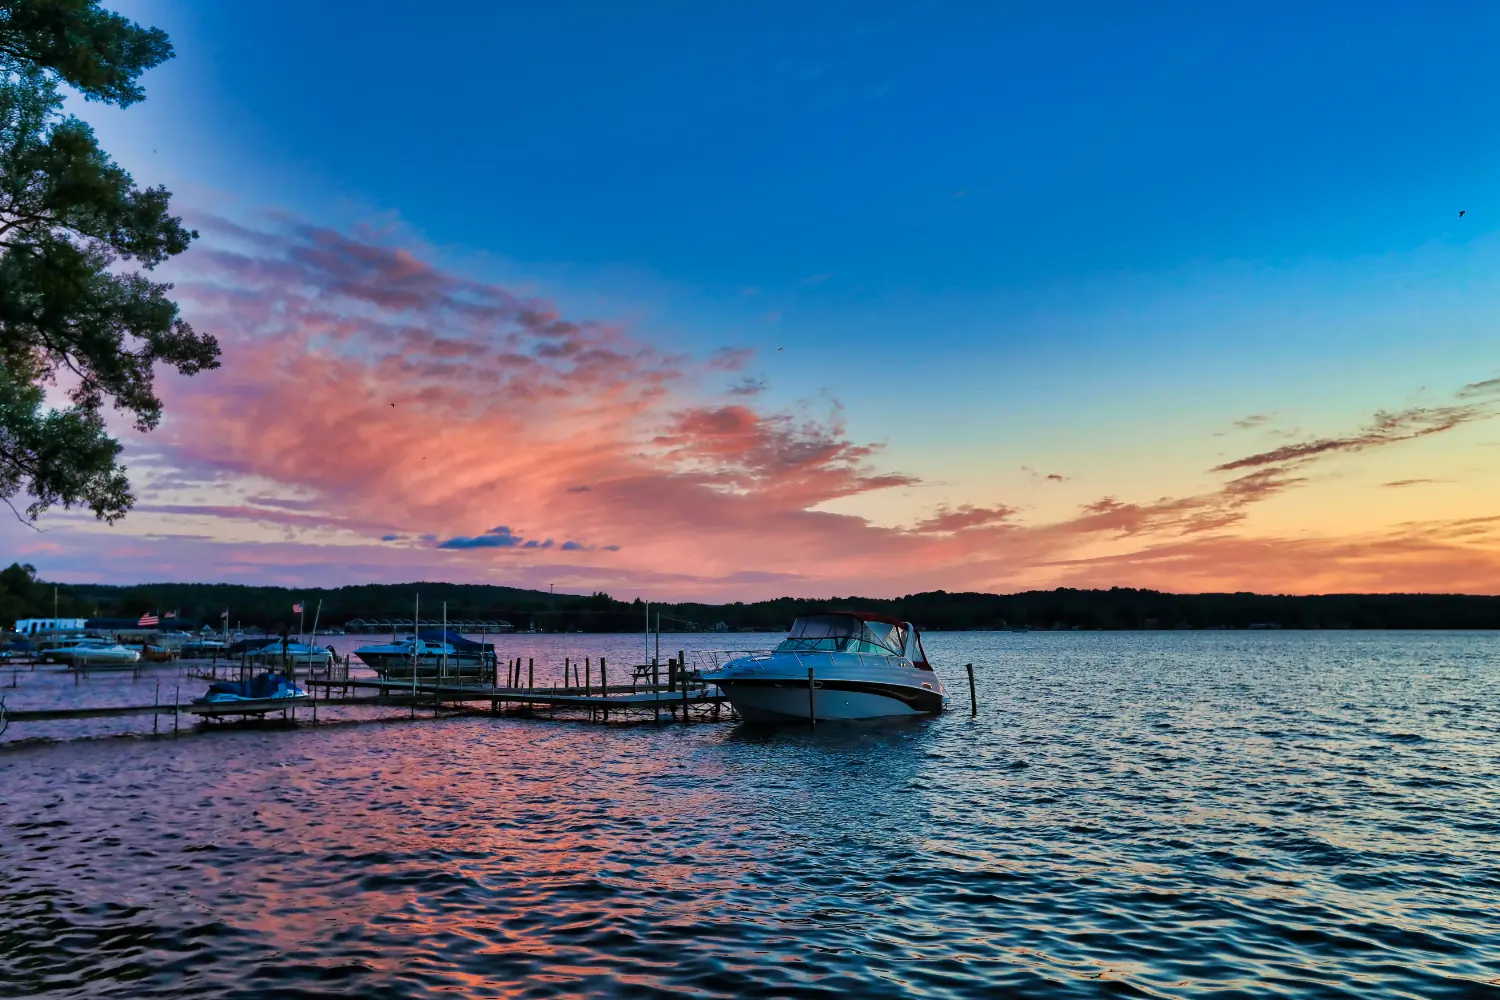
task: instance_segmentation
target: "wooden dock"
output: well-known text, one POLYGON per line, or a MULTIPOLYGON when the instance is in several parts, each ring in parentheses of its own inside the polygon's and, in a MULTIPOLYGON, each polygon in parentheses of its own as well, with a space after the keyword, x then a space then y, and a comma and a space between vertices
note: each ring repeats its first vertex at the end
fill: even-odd
MULTIPOLYGON (((348 676, 348 672, 297 678, 297 683, 313 696, 284 706, 271 703, 248 705, 227 702, 210 707, 203 703, 174 700, 149 704, 35 709, 5 709, 0 697, 0 730, 11 724, 153 715, 153 731, 157 731, 160 716, 170 716, 176 733, 183 715, 202 717, 203 721, 227 717, 276 714, 290 722, 297 722, 318 723, 318 710, 351 707, 407 708, 409 718, 435 718, 447 713, 504 714, 578 721, 616 722, 672 719, 714 721, 734 716, 719 690, 684 674, 669 673, 670 683, 651 683, 537 687, 373 679, 348 676)), ((207 682, 220 673, 232 676, 223 665, 180 663, 190 678, 207 682)), ((508 677, 522 680, 519 666, 508 677)))

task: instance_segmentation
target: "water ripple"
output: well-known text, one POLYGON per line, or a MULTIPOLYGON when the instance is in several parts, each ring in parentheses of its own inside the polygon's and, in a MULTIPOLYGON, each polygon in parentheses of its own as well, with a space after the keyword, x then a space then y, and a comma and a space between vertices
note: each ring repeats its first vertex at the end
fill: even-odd
POLYGON ((766 731, 733 726, 609 726, 476 718, 292 730, 235 730, 175 739, 25 743, 0 752, 0 996, 91 997, 573 996, 1454 997, 1500 996, 1500 726, 1488 708, 1500 670, 1490 635, 1337 633, 1073 635, 936 635, 929 646, 953 683, 975 661, 983 711, 908 724, 766 731))

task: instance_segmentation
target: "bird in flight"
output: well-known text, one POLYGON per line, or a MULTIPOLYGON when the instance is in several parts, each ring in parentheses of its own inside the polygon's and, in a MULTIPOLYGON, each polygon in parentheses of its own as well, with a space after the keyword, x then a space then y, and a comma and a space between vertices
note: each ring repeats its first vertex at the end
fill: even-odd
POLYGON ((397 405, 393 402, 391 402, 390 405, 393 408, 397 405))
POLYGON ((1460 218, 1464 216, 1466 214, 1466 210, 1460 210, 1458 214, 1460 218))

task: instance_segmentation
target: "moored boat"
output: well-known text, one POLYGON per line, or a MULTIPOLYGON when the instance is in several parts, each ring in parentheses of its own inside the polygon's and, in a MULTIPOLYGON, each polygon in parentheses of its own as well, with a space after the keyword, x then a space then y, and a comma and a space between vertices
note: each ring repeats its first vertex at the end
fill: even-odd
POLYGON ((747 722, 817 721, 892 717, 939 713, 945 708, 946 693, 928 661, 916 626, 893 617, 856 611, 830 611, 799 617, 785 639, 772 651, 739 656, 702 675, 704 682, 718 687, 747 722))
POLYGON ((134 667, 141 659, 141 652, 109 640, 98 638, 86 638, 47 651, 45 657, 53 662, 62 663, 76 669, 85 668, 89 669, 126 668, 134 667))
POLYGON ((331 662, 333 654, 326 648, 313 645, 289 641, 284 643, 278 639, 251 653, 250 660, 271 665, 278 665, 285 661, 289 666, 308 667, 322 669, 328 667, 331 662))
POLYGON ((194 699, 188 710, 197 715, 212 718, 227 716, 262 716, 275 711, 285 712, 297 705, 311 700, 307 692, 297 686, 290 678, 275 671, 270 671, 245 681, 213 681, 205 695, 194 699))
POLYGON ((353 654, 383 677, 388 679, 411 678, 415 669, 417 677, 478 677, 489 672, 494 662, 493 647, 469 641, 467 650, 452 642, 433 641, 419 635, 388 643, 359 647, 353 654))

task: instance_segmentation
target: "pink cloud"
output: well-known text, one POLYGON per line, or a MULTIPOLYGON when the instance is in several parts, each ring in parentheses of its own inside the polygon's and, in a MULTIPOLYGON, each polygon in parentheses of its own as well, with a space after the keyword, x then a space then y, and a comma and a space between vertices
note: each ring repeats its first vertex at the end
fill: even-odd
POLYGON ((618 324, 566 317, 557 305, 440 269, 400 245, 295 223, 259 231, 206 219, 213 245, 191 253, 177 283, 190 319, 224 344, 224 367, 191 379, 164 380, 167 420, 147 441, 170 470, 158 477, 165 492, 137 509, 155 519, 188 515, 259 524, 282 533, 255 544, 230 544, 179 534, 146 542, 130 536, 131 522, 107 535, 60 525, 52 558, 96 578, 107 568, 168 578, 343 582, 441 577, 735 599, 793 593, 904 593, 926 589, 1008 589, 1056 584, 1309 590, 1309 581, 1439 581, 1446 566, 1475 587, 1500 588, 1494 523, 1414 529, 1357 543, 1338 539, 1254 541, 1230 535, 1256 503, 1309 483, 1300 470, 1317 459, 1436 433, 1483 416, 1479 402, 1378 415, 1368 428, 1227 462, 1218 471, 1240 474, 1200 494, 1140 501, 1105 496, 1052 523, 1026 524, 1009 504, 944 506, 905 529, 821 509, 826 503, 917 481, 879 466, 880 448, 852 437, 836 402, 825 413, 772 411, 743 391, 723 403, 722 372, 741 370, 751 354, 726 347, 703 358, 668 355, 618 324), (249 501, 211 502, 190 496, 193 485, 241 481, 249 501), (489 541, 501 523, 516 545, 489 541))

